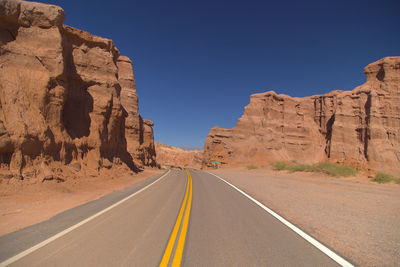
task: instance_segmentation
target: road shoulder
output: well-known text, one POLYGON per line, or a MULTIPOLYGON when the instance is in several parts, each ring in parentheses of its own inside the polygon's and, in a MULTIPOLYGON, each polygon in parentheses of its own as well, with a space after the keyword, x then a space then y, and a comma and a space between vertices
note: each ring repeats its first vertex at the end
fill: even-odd
POLYGON ((0 188, 0 214, 1 218, 0 225, 0 236, 2 236, 49 219, 54 216, 69 209, 76 207, 100 198, 115 191, 122 190, 140 184, 153 177, 164 172, 156 169, 146 169, 138 174, 127 174, 118 178, 112 177, 104 177, 70 180, 63 183, 52 182, 32 184, 27 185, 17 182, 13 184, 2 184, 0 188))
POLYGON ((351 261, 361 265, 396 265, 400 261, 398 248, 396 244, 400 244, 400 232, 399 228, 400 214, 400 185, 383 185, 344 178, 335 178, 317 175, 289 175, 272 173, 266 170, 252 170, 236 169, 234 170, 216 170, 210 171, 238 187, 287 219, 318 240, 326 244, 351 261))
POLYGON ((0 261, 7 259, 12 256, 31 247, 77 223, 117 202, 138 191, 160 178, 165 172, 157 172, 155 175, 154 171, 151 176, 149 172, 147 175, 142 177, 141 181, 137 181, 131 185, 112 192, 92 201, 90 201, 57 214, 53 217, 40 223, 38 223, 0 237, 0 261))

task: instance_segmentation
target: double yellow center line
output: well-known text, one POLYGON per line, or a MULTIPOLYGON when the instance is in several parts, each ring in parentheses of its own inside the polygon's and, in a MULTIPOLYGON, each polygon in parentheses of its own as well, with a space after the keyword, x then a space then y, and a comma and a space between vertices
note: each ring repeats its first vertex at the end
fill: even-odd
POLYGON ((186 191, 185 196, 172 232, 159 267, 163 267, 167 266, 170 261, 171 256, 173 249, 175 245, 179 230, 181 228, 179 239, 176 246, 175 253, 172 263, 172 267, 180 266, 186 237, 191 207, 192 195, 192 178, 190 172, 186 171, 188 178, 186 191), (183 215, 184 213, 184 217, 183 222, 181 227, 181 224, 183 215))

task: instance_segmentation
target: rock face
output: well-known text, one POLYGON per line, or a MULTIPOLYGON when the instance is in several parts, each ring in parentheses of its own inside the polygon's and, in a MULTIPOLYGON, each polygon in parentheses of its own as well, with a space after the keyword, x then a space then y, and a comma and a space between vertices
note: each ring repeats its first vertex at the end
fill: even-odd
POLYGON ((2 171, 10 171, 13 177, 24 178, 34 176, 46 171, 47 166, 53 162, 58 162, 95 176, 103 167, 110 168, 116 165, 124 165, 134 170, 140 165, 155 165, 151 126, 140 118, 131 63, 129 59, 120 55, 112 40, 102 38, 62 24, 65 16, 64 11, 58 6, 30 2, 7 0, 0 0, 0 158, 2 171))
POLYGON ((202 164, 203 154, 203 150, 195 150, 187 151, 189 150, 184 150, 180 148, 156 142, 155 144, 158 164, 162 167, 176 167, 183 168, 200 169, 202 164))
POLYGON ((203 165, 211 166, 212 161, 219 161, 223 164, 233 165, 250 164, 267 164, 271 162, 282 160, 295 160, 306 163, 313 163, 328 160, 339 162, 353 162, 364 163, 376 169, 400 174, 400 57, 387 57, 368 65, 364 71, 367 78, 367 82, 351 91, 334 91, 327 94, 301 98, 295 98, 270 92, 252 95, 249 104, 233 129, 212 128, 206 140, 203 165))
POLYGON ((152 127, 154 123, 148 120, 144 120, 139 114, 138 105, 138 98, 136 92, 136 87, 132 64, 131 60, 128 57, 120 56, 117 61, 119 81, 122 89, 121 92, 121 103, 127 112, 128 116, 125 122, 125 134, 127 141, 127 146, 128 152, 132 155, 133 159, 138 166, 156 166, 155 152, 153 131, 152 127))

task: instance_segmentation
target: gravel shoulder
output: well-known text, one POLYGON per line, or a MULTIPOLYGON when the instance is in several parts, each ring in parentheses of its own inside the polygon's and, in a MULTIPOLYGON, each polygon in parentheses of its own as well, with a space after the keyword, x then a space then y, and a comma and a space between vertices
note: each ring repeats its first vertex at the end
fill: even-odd
POLYGON ((94 178, 80 179, 69 179, 61 183, 57 183, 56 181, 40 182, 32 184, 27 184, 22 181, 14 181, 6 183, 0 183, 0 236, 2 236, 15 231, 37 223, 42 222, 64 211, 89 202, 95 200, 112 192, 118 190, 134 185, 163 172, 162 170, 148 168, 138 174, 130 173, 126 173, 126 175, 105 175, 94 178))
POLYGON ((241 168, 235 169, 224 169, 210 171, 235 185, 254 197, 317 239, 357 265, 368 266, 400 266, 400 186, 396 184, 377 184, 363 177, 335 178, 323 174, 309 173, 291 173, 277 172, 267 169, 248 170, 241 168))

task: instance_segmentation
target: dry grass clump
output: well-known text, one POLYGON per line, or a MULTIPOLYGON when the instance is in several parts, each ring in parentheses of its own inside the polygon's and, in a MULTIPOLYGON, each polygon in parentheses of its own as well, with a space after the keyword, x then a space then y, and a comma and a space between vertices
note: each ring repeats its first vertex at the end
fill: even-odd
POLYGON ((326 173, 332 176, 338 177, 342 177, 353 176, 357 174, 357 170, 349 166, 345 165, 331 163, 325 162, 317 164, 311 165, 296 163, 298 162, 294 161, 289 164, 285 162, 277 162, 272 164, 272 167, 276 170, 287 170, 291 172, 321 172, 326 173))
POLYGON ((249 170, 257 169, 259 167, 255 165, 248 165, 247 168, 249 170))
POLYGON ((400 184, 400 178, 396 178, 393 176, 392 175, 381 172, 378 172, 375 177, 372 181, 379 183, 386 183, 395 182, 396 184, 400 184))

